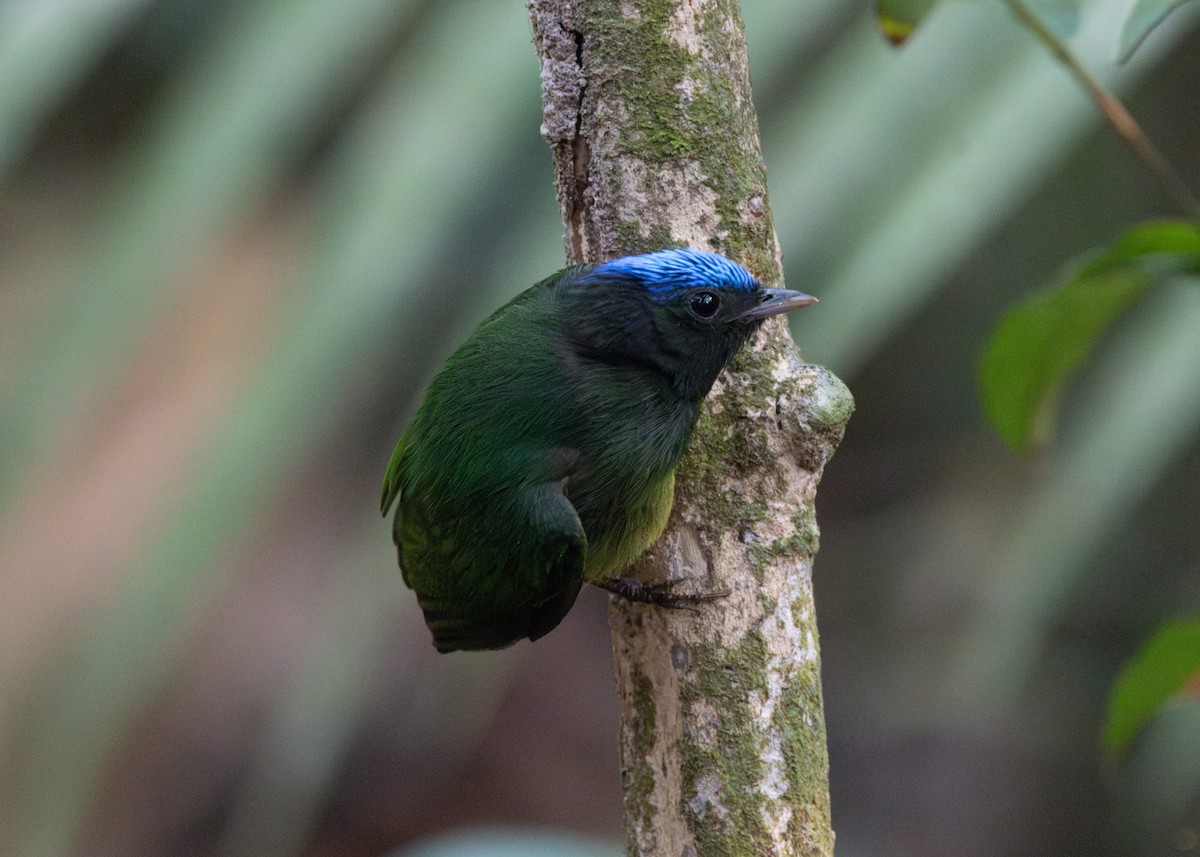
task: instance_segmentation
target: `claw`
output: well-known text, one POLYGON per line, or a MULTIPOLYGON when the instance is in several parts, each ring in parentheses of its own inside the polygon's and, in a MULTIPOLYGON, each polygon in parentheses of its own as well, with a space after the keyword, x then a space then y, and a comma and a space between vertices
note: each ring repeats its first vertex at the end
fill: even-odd
POLYGON ((697 613, 699 605, 726 597, 732 593, 729 589, 703 593, 678 593, 674 591, 675 585, 680 582, 675 580, 648 582, 622 577, 610 577, 593 583, 599 587, 629 601, 650 604, 671 609, 682 609, 697 613))

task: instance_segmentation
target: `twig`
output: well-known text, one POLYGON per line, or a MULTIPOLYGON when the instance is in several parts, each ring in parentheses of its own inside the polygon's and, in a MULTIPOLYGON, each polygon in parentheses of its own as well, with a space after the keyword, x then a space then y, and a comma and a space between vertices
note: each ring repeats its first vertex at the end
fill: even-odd
POLYGON ((1102 85, 1069 49, 1022 0, 1004 0, 1016 17, 1038 37, 1086 90, 1100 111, 1117 133, 1142 161, 1179 208, 1191 219, 1200 221, 1200 203, 1170 163, 1148 137, 1122 102, 1102 85))

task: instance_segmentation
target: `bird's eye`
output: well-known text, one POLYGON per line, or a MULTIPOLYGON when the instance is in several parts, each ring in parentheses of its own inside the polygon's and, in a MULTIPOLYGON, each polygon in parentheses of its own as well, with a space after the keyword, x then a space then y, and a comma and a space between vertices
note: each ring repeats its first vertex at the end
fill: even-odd
POLYGON ((703 319, 711 319, 717 312, 720 305, 720 298, 715 292, 709 291, 701 291, 692 295, 690 299, 690 308, 694 314, 703 319))

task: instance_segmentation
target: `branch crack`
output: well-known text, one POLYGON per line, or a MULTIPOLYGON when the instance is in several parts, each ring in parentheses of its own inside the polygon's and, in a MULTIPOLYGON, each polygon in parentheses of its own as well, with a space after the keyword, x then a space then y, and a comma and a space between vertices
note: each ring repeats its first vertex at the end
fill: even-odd
POLYGON ((582 263, 588 260, 588 249, 586 238, 587 224, 585 218, 589 203, 591 150, 587 137, 582 132, 584 99, 587 91, 587 78, 585 70, 585 37, 581 31, 573 29, 567 31, 575 46, 575 61, 579 82, 574 108, 574 129, 566 144, 571 171, 569 189, 563 201, 564 211, 569 228, 567 237, 572 261, 582 263))

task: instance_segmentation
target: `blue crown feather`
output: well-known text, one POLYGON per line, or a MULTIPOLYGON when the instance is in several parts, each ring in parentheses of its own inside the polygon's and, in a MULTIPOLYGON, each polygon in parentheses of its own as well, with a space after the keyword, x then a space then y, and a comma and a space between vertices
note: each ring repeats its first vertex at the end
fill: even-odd
POLYGON ((758 289, 761 285, 745 268, 720 254, 686 248, 680 248, 618 258, 602 264, 585 275, 586 279, 604 282, 631 281, 641 285, 656 302, 667 302, 687 290, 702 287, 748 292, 758 289))

